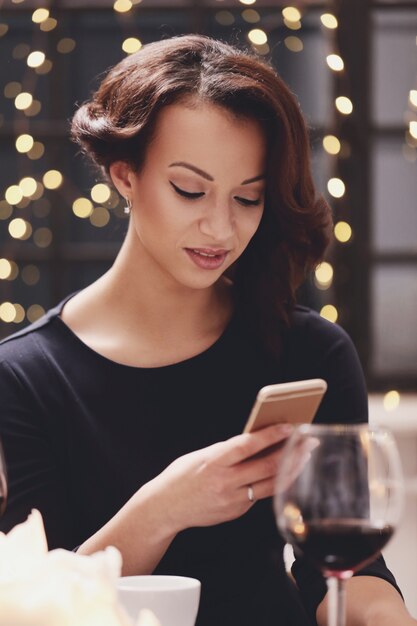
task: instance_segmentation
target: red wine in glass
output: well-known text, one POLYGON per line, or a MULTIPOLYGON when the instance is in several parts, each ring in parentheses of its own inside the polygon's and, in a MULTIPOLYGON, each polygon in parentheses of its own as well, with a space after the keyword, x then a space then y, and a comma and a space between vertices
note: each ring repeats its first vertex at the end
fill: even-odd
POLYGON ((329 588, 330 593, 337 592, 329 604, 328 626, 345 626, 345 596, 344 581, 365 565, 375 559, 393 535, 402 511, 403 489, 401 466, 398 451, 392 435, 384 429, 373 429, 366 425, 302 425, 296 428, 284 447, 282 461, 277 477, 274 507, 278 527, 284 537, 293 547, 296 555, 301 554, 320 570, 330 583, 329 588))
POLYGON ((294 546, 295 550, 303 554, 328 576, 337 576, 341 574, 352 573, 361 568, 375 558, 393 535, 394 529, 390 524, 375 524, 366 520, 354 519, 326 519, 303 524, 300 528, 287 529, 287 536, 290 543, 294 546))

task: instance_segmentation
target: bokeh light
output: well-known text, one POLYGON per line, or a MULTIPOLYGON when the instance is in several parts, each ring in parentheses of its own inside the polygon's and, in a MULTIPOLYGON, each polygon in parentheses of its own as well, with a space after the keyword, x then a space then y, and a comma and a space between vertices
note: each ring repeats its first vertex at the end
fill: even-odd
POLYGON ((300 52, 303 50, 304 46, 302 41, 299 37, 293 36, 289 36, 284 39, 284 43, 285 45, 290 51, 295 52, 300 52))
POLYGON ((351 239, 352 235, 352 228, 346 221, 340 221, 335 224, 334 229, 335 238, 341 243, 346 243, 351 239))
POLYGON ((37 184, 36 180, 32 177, 25 177, 20 180, 19 185, 18 185, 23 195, 23 196, 28 198, 32 196, 36 193, 37 188, 37 184))
POLYGON ((242 11, 242 18, 247 22, 253 24, 259 22, 261 18, 259 14, 256 10, 252 9, 246 9, 242 11))
POLYGON ((28 109, 31 105, 33 101, 33 95, 27 92, 20 92, 16 97, 14 102, 16 109, 21 110, 23 110, 28 109))
POLYGON ((43 22, 48 19, 49 15, 50 14, 48 9, 44 8, 39 8, 34 11, 32 15, 32 21, 35 23, 39 24, 43 22))
POLYGON ((327 289, 331 286, 333 279, 334 271, 332 265, 325 261, 320 264, 317 267, 314 274, 314 278, 316 286, 320 289, 327 289))
POLYGON ((48 59, 45 59, 44 63, 41 65, 35 68, 35 72, 40 75, 46 74, 50 72, 53 66, 52 61, 48 59))
POLYGON ((330 194, 331 195, 336 198, 341 198, 345 193, 345 186, 344 182, 339 178, 335 177, 330 179, 329 180, 327 184, 327 188, 330 194))
POLYGON ((57 51, 62 54, 67 54, 71 52, 75 49, 76 45, 76 41, 74 39, 70 38, 62 38, 57 44, 57 51))
POLYGON ((21 240, 26 240, 31 236, 32 232, 32 227, 30 223, 22 218, 14 218, 10 222, 8 227, 9 233, 13 238, 21 240))
POLYGON ((123 13, 130 11, 133 5, 132 1, 130 0, 116 0, 114 3, 113 8, 116 12, 123 13))
POLYGON ((5 85, 3 92, 5 97, 7 98, 14 99, 21 92, 22 88, 22 86, 20 82, 15 81, 11 81, 5 85))
POLYGON ((41 305, 37 304, 32 304, 27 310, 26 315, 28 320, 32 323, 36 321, 42 317, 45 313, 45 310, 41 305))
POLYGON ((49 32, 56 28, 57 24, 58 24, 56 19, 54 18, 49 17, 44 21, 40 24, 40 29, 44 32, 49 32))
POLYGON ((91 197, 93 201, 100 204, 108 201, 111 195, 111 191, 110 187, 106 184, 102 183, 97 183, 91 190, 91 197))
POLYGON ((72 208, 73 214, 82 219, 89 218, 93 211, 93 205, 89 198, 81 197, 76 199, 73 203, 72 208))
POLYGON ((335 306, 330 304, 326 304, 321 308, 320 313, 321 317, 328 320, 329 321, 335 323, 337 320, 338 316, 338 312, 335 306))
POLYGON ((284 24, 288 29, 295 30, 300 30, 302 27, 301 21, 290 21, 286 19, 284 19, 284 24))
POLYGON ((321 23, 327 28, 330 29, 336 29, 338 26, 338 21, 336 17, 333 14, 329 13, 325 13, 320 16, 321 23))
POLYGON ((353 104, 351 100, 347 97, 345 96, 339 96, 341 97, 337 97, 335 101, 335 105, 338 111, 344 115, 348 115, 352 113, 353 109, 353 104))
POLYGON ((287 6, 289 7, 285 7, 282 11, 282 14, 284 19, 289 21, 290 22, 299 22, 301 19, 301 13, 298 8, 291 6, 287 6))
POLYGON ((43 177, 43 183, 46 188, 52 190, 59 188, 62 185, 63 179, 62 173, 57 170, 53 169, 46 172, 43 177))
POLYGON ((42 107, 41 106, 41 102, 37 100, 34 99, 29 107, 24 110, 25 115, 31 117, 35 116, 40 113, 42 107))
POLYGON ((15 205, 19 203, 22 199, 23 195, 22 191, 18 185, 12 185, 6 189, 5 194, 5 198, 7 202, 11 205, 15 205))
POLYGON ((14 321, 16 314, 16 310, 14 305, 10 302, 6 301, 7 302, 2 302, 0 305, 0 318, 3 322, 10 323, 14 321))
POLYGON ((334 71, 342 71, 344 68, 344 62, 342 58, 338 55, 336 54, 329 54, 326 58, 327 65, 334 71))
POLYGON ((0 200, 0 220, 4 220, 8 219, 11 215, 13 211, 13 209, 11 205, 5 200, 0 200))
POLYGON ((326 135, 323 139, 323 146, 325 150, 328 154, 335 155, 339 154, 339 153, 341 149, 341 144, 339 140, 336 136, 332 135, 326 135))
POLYGON ((264 30, 257 28, 250 30, 248 34, 248 37, 251 42, 252 43, 256 45, 262 45, 266 43, 268 39, 266 34, 264 30))
POLYGON ((28 56, 27 61, 27 65, 32 68, 39 68, 45 61, 46 56, 44 55, 46 54, 41 51, 32 51, 28 56))
POLYGON ((4 258, 0 258, 0 279, 5 280, 7 280, 10 276, 12 272, 12 267, 11 263, 8 259, 4 258))
POLYGON ((390 390, 384 395, 383 402, 384 409, 387 411, 392 411, 396 409, 399 405, 400 403, 400 395, 398 391, 396 390, 390 390))
POLYGON ((45 152, 45 147, 43 143, 36 140, 33 144, 31 149, 27 152, 27 156, 32 160, 37 160, 41 158, 44 154, 45 152))
POLYGON ((15 143, 16 149, 19 153, 26 153, 30 151, 33 147, 34 143, 34 141, 33 137, 29 134, 24 133, 18 136, 15 143))
POLYGON ((141 41, 137 38, 133 37, 129 37, 123 41, 122 46, 123 51, 127 53, 128 54, 132 54, 140 50, 142 46, 142 45, 141 41))
POLYGON ((104 207, 99 206, 99 207, 94 208, 89 218, 90 222, 93 226, 101 228, 107 225, 110 219, 110 214, 108 210, 104 207))
POLYGON ((15 316, 13 320, 13 323, 18 324, 22 323, 24 321, 25 317, 25 311, 22 305, 18 303, 14 303, 15 312, 15 316))

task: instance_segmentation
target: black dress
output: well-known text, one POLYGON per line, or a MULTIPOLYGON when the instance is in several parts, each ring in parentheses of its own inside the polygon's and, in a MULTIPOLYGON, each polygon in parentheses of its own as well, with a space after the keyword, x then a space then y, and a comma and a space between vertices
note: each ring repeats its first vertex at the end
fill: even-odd
MULTIPOLYGON (((367 396, 360 364, 351 342, 344 331, 308 309, 296 307, 292 327, 283 334, 283 354, 279 365, 264 354, 236 315, 220 337, 207 351, 184 361, 159 368, 138 368, 118 364, 89 349, 59 318, 63 302, 36 323, 2 342, 0 349, 0 434, 6 454, 10 495, 7 509, 0 521, 0 529, 6 531, 26 518, 32 507, 42 512, 50 550, 57 547, 73 549, 105 524, 139 488, 181 455, 241 433, 258 389, 266 384, 320 377, 328 382, 328 390, 316 417, 316 422, 362 422, 367 420, 367 396)), ((322 576, 298 558, 293 569, 300 593, 285 572, 282 553, 284 543, 276 528, 270 499, 257 502, 247 514, 234 521, 206 528, 191 528, 178 534, 154 572, 190 576, 202 580, 202 596, 197 626, 302 626, 315 623, 314 613, 326 590, 322 576)), ((382 577, 396 585, 381 558, 361 572, 382 577)))

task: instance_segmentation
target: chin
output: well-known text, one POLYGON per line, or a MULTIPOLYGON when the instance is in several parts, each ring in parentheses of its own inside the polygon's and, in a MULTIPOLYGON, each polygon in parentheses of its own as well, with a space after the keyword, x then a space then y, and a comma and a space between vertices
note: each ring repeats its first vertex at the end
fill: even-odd
POLYGON ((207 289, 211 287, 217 283, 222 277, 224 272, 214 272, 211 274, 206 276, 189 278, 179 281, 183 286, 194 290, 207 289))

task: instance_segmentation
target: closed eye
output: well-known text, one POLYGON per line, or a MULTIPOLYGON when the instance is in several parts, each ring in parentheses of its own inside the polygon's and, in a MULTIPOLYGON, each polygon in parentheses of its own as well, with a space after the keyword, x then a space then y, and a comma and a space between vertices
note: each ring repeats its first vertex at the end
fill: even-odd
POLYGON ((261 203, 261 198, 255 199, 256 200, 251 200, 246 198, 235 196, 235 200, 244 206, 259 206, 261 203))
POLYGON ((176 185, 171 181, 169 181, 171 185, 177 194, 185 198, 190 199, 197 199, 205 195, 204 192, 189 192, 183 189, 182 189, 176 185))

